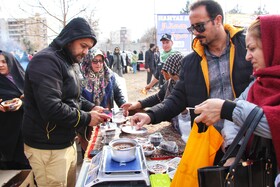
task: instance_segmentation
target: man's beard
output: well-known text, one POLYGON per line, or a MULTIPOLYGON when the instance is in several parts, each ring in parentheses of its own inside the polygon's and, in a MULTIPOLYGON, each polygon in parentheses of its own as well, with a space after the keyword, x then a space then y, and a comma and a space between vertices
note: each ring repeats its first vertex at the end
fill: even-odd
POLYGON ((83 59, 85 57, 83 57, 80 59, 76 58, 78 57, 78 55, 74 55, 72 51, 70 50, 71 46, 71 45, 67 45, 64 49, 65 52, 68 57, 71 61, 73 63, 80 63, 83 59))

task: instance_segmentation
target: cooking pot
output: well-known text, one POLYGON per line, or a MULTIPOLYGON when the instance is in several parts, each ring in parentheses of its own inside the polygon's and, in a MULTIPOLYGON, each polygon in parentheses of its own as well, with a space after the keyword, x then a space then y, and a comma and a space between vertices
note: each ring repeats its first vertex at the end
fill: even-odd
POLYGON ((124 138, 121 138, 117 139, 110 141, 109 145, 110 149, 111 157, 114 161, 119 162, 128 162, 133 161, 136 157, 136 151, 137 141, 136 141, 132 139, 124 138))

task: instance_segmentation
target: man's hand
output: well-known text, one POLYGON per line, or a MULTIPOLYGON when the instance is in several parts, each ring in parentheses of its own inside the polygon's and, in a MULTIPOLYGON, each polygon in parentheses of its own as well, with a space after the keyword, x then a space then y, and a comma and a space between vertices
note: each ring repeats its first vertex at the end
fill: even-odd
POLYGON ((220 120, 221 109, 225 100, 219 99, 209 99, 200 104, 195 106, 194 114, 201 114, 195 118, 194 121, 197 123, 203 122, 204 123, 209 126, 209 125, 213 125, 215 123, 220 120))
POLYGON ((135 126, 137 128, 135 129, 140 129, 143 125, 148 124, 150 124, 151 120, 149 116, 145 113, 137 113, 131 117, 130 120, 131 126, 135 126))
POLYGON ((112 118, 110 116, 104 113, 102 113, 97 111, 91 110, 93 111, 90 111, 91 116, 91 120, 89 124, 89 126, 95 126, 101 123, 105 123, 103 122, 108 121, 112 118))
POLYGON ((101 106, 96 106, 92 108, 92 112, 93 111, 103 112, 104 108, 101 106))
POLYGON ((123 106, 122 104, 120 108, 123 108, 124 112, 124 116, 128 116, 129 114, 129 110, 132 110, 130 108, 132 105, 132 103, 124 103, 123 106))

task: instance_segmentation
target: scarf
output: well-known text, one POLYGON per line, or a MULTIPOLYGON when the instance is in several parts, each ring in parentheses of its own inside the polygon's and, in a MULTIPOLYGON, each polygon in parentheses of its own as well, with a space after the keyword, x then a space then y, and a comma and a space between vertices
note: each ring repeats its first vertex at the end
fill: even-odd
POLYGON ((177 52, 179 52, 172 49, 171 50, 167 52, 163 51, 160 55, 162 64, 163 63, 165 63, 168 57, 172 54, 177 52))
POLYGON ((279 31, 280 25, 280 15, 264 15, 266 16, 261 16, 257 19, 260 19, 261 34, 261 38, 263 50, 264 59, 265 59, 266 68, 260 69, 253 73, 256 78, 256 80, 250 89, 248 93, 248 98, 247 100, 258 105, 263 109, 269 125, 271 131, 273 144, 275 149, 277 161, 279 167, 280 161, 280 125, 279 123, 280 105, 280 54, 279 50, 280 46, 280 35, 279 31))
POLYGON ((167 58, 165 63, 162 68, 162 70, 164 70, 169 73, 175 75, 179 75, 180 70, 181 68, 183 56, 181 53, 177 52, 177 53, 172 54, 167 58))
POLYGON ((0 98, 4 100, 12 99, 18 97, 18 98, 23 94, 24 84, 24 79, 25 73, 21 65, 20 64, 12 54, 2 51, 0 51, 0 54, 4 55, 5 58, 8 66, 9 71, 9 75, 5 76, 0 74, 0 98))
POLYGON ((98 72, 94 72, 91 68, 91 61, 93 57, 94 56, 87 55, 84 59, 81 65, 81 68, 84 79, 82 82, 82 90, 83 88, 82 94, 86 99, 98 106, 108 107, 110 104, 109 102, 113 92, 113 84, 111 80, 113 75, 113 73, 108 67, 104 61, 103 68, 103 69, 98 72))

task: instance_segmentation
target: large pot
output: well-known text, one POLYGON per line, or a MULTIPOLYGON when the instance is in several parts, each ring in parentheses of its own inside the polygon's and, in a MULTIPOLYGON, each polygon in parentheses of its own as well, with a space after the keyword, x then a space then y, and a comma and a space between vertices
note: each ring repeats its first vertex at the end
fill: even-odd
POLYGON ((111 156, 114 161, 121 162, 128 162, 133 161, 136 157, 136 151, 137 141, 131 139, 125 138, 119 138, 121 139, 116 139, 111 141, 109 144, 109 145, 111 152, 111 156))

